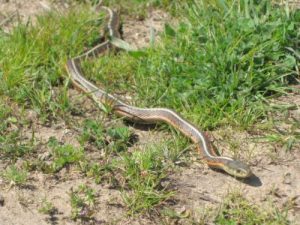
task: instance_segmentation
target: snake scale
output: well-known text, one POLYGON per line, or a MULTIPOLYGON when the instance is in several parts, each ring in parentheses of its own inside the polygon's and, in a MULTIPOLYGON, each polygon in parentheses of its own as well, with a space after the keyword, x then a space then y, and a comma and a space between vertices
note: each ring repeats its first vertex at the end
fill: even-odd
POLYGON ((75 86, 91 96, 94 101, 100 105, 109 105, 113 113, 128 120, 139 123, 153 123, 164 122, 174 127, 195 143, 197 149, 209 167, 210 167, 222 170, 235 177, 240 178, 245 178, 251 176, 252 173, 248 165, 243 162, 227 157, 217 155, 205 134, 197 129, 194 125, 182 118, 179 114, 172 110, 165 108, 141 108, 132 106, 125 103, 108 93, 94 85, 83 76, 81 65, 82 60, 96 57, 113 48, 117 48, 111 40, 114 38, 120 38, 120 34, 118 30, 119 26, 119 18, 117 13, 107 7, 101 6, 101 9, 107 11, 109 17, 106 27, 108 37, 105 41, 99 44, 82 54, 68 60, 66 66, 70 79, 75 86))

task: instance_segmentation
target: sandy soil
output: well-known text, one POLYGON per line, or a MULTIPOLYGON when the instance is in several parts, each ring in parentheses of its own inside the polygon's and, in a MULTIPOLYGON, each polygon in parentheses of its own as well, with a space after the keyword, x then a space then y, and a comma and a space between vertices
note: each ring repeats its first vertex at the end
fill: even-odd
MULTIPOLYGON (((216 130, 210 134, 215 145, 226 155, 232 155, 228 150, 233 145, 242 146, 243 152, 237 152, 237 156, 245 160, 252 166, 255 176, 245 181, 238 180, 225 174, 212 170, 202 163, 197 154, 192 154, 192 162, 188 165, 180 167, 177 172, 173 174, 164 181, 164 185, 168 185, 177 191, 176 200, 173 207, 179 213, 190 214, 196 221, 200 221, 211 208, 217 207, 228 193, 233 191, 242 192, 243 196, 263 207, 267 210, 275 204, 278 208, 289 207, 288 215, 293 224, 300 224, 300 155, 299 146, 295 147, 293 151, 287 153, 281 145, 266 143, 256 138, 262 135, 237 131, 229 127, 221 130, 216 130)), ((70 219, 71 210, 69 194, 72 188, 84 183, 89 185, 97 191, 97 210, 93 224, 158 224, 155 218, 146 215, 138 218, 128 218, 119 191, 103 184, 99 185, 94 184, 93 180, 82 176, 75 168, 61 170, 57 175, 49 175, 38 172, 30 174, 30 183, 24 188, 9 188, 0 179, 0 225, 24 225, 30 224, 34 225, 51 224, 81 224, 70 219), (51 216, 42 214, 38 211, 44 198, 53 203, 58 211, 51 216)), ((136 21, 132 19, 125 19, 123 25, 124 39, 140 48, 148 46, 150 33, 153 33, 158 41, 157 34, 162 31, 164 24, 171 18, 163 11, 153 10, 144 21, 136 21)), ((44 11, 58 6, 50 3, 45 0, 41 1, 33 0, 24 1, 20 0, 0 0, 0 24, 8 31, 17 19, 26 20, 44 11)), ((34 112, 28 111, 27 116, 32 122, 36 137, 43 143, 48 141, 49 137, 54 136, 60 141, 74 145, 79 146, 76 136, 77 132, 71 129, 69 125, 62 122, 49 126, 44 126, 39 123, 34 112)), ((94 106, 91 100, 84 98, 75 90, 69 90, 75 105, 83 107, 84 114, 77 119, 90 118, 96 115, 102 116, 109 124, 109 118, 105 118, 102 112, 94 106)), ((157 141, 158 134, 162 139, 168 135, 163 132, 141 130, 131 127, 134 133, 139 136, 139 144, 143 145, 150 140, 157 141)), ((296 110, 290 111, 290 116, 300 119, 300 94, 278 99, 278 101, 296 104, 296 110)), ((45 157, 47 149, 41 147, 37 157, 45 157)), ((189 224, 183 220, 181 221, 169 221, 170 224, 189 224)), ((5 162, 3 162, 1 168, 5 168, 5 162)), ((96 157, 92 152, 90 157, 96 157)), ((213 222, 208 219, 208 224, 213 222)), ((63 5, 66 9, 69 5, 63 5)), ((281 124, 284 128, 287 125, 281 124)), ((23 162, 19 160, 17 164, 23 162)))

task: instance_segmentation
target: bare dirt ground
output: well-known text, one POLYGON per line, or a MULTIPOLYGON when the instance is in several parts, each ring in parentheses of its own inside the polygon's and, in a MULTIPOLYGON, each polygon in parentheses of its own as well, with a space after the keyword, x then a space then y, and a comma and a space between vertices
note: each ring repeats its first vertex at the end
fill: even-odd
MULTIPOLYGON (((237 151, 237 156, 248 162, 252 167, 255 176, 247 180, 242 181, 210 169, 194 154, 194 158, 188 166, 182 166, 164 182, 177 191, 174 209, 180 214, 188 214, 198 221, 206 217, 211 213, 210 209, 218 207, 228 193, 234 191, 242 193, 244 197, 258 204, 267 211, 275 205, 279 208, 288 207, 288 216, 292 224, 300 224, 300 155, 299 146, 295 147, 293 151, 288 152, 280 145, 259 141, 260 134, 253 134, 237 131, 230 127, 210 133, 215 144, 221 150, 223 155, 230 155, 229 148, 233 146, 241 146, 242 151, 237 151)), ((49 175, 38 172, 31 174, 29 185, 25 188, 8 188, 0 179, 0 203, 0 221, 0 225, 25 225, 30 224, 34 225, 51 224, 81 224, 70 219, 71 210, 69 194, 72 188, 84 183, 96 190, 97 194, 97 210, 95 224, 159 224, 156 220, 146 215, 138 218, 131 218, 127 217, 125 208, 122 202, 119 191, 104 185, 96 185, 93 180, 83 176, 75 169, 71 168, 68 170, 64 169, 56 175, 49 175), (52 216, 42 214, 38 211, 44 198, 53 203, 58 212, 52 216)), ((124 20, 123 28, 125 40, 139 47, 145 47, 149 42, 150 31, 155 33, 155 37, 163 28, 164 23, 169 21, 169 17, 165 12, 154 10, 142 21, 135 21, 131 19, 124 20)), ((41 1, 35 0, 24 1, 20 0, 0 0, 0 24, 8 30, 18 17, 24 21, 33 16, 51 8, 53 5, 45 0, 41 1)), ((28 111, 27 116, 32 122, 36 137, 42 142, 47 142, 52 135, 62 142, 80 146, 76 138, 77 133, 62 121, 47 127, 40 124, 34 112, 28 111)), ((83 107, 84 115, 77 119, 90 118, 96 115, 104 116, 88 98, 82 98, 76 90, 70 90, 70 94, 78 106, 83 107)), ((130 127, 139 137, 139 144, 141 145, 150 140, 156 140, 158 135, 164 138, 165 133, 153 131, 144 131, 130 127)), ((290 112, 293 117, 300 119, 300 95, 297 94, 277 100, 295 104, 297 109, 290 112)), ((47 149, 40 149, 37 157, 46 157, 47 149)), ((170 224, 188 223, 183 221, 166 221, 170 224)), ((214 223, 209 218, 207 223, 214 223)), ((4 161, 0 167, 5 168, 4 161)), ((90 157, 98 157, 92 153, 90 157)), ((67 4, 60 7, 68 8, 67 4)), ((19 160, 17 164, 23 161, 19 160)))

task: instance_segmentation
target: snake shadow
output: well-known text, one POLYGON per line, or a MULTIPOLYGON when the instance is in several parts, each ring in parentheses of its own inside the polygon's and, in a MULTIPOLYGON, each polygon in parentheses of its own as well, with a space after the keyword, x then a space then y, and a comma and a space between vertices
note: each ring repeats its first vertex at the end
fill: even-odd
POLYGON ((129 120, 124 119, 123 121, 125 125, 130 126, 138 130, 147 131, 153 130, 154 129, 158 127, 160 125, 153 123, 141 123, 133 122, 129 120))
POLYGON ((245 184, 246 184, 253 187, 259 187, 263 185, 263 184, 259 177, 254 174, 251 174, 253 175, 249 177, 244 179, 238 179, 245 184))
POLYGON ((224 174, 225 176, 229 176, 234 178, 240 182, 241 182, 247 185, 254 187, 259 187, 263 185, 263 184, 260 178, 254 174, 253 173, 250 177, 246 178, 241 178, 235 177, 227 173, 220 169, 214 168, 210 168, 214 171, 224 174))
MULTIPOLYGON (((124 124, 127 126, 133 127, 135 129, 145 131, 149 131, 155 129, 157 126, 157 124, 143 124, 137 123, 127 120, 123 120, 124 124)), ((130 147, 134 146, 138 141, 139 143, 139 137, 136 133, 132 134, 129 141, 127 146, 130 147)))

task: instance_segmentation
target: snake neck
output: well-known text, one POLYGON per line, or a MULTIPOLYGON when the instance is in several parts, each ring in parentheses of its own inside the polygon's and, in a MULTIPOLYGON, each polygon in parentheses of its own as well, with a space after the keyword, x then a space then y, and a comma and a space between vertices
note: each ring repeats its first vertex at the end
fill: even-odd
POLYGON ((108 19, 107 25, 105 29, 106 34, 107 33, 109 38, 121 38, 121 36, 119 30, 119 17, 117 13, 111 9, 107 7, 103 6, 101 6, 101 9, 106 10, 108 14, 108 19))
MULTIPOLYGON (((210 167, 219 169, 223 169, 224 164, 227 164, 235 161, 231 158, 222 156, 217 156, 210 154, 202 154, 203 158, 203 159, 209 166, 210 167)), ((200 148, 199 145, 197 148, 201 155, 202 151, 203 152, 200 148)))

